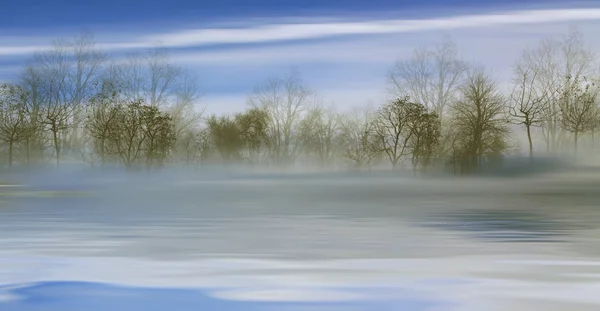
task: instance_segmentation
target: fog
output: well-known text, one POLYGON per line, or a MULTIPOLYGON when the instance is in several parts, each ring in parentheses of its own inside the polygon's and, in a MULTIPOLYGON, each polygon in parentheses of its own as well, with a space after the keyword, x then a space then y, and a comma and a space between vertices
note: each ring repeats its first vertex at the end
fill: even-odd
POLYGON ((3 187, 0 213, 0 285, 0 306, 5 310, 102 310, 125 307, 129 310, 197 309, 260 310, 446 310, 532 310, 591 310, 598 307, 598 238, 600 234, 600 212, 597 208, 600 173, 548 159, 536 172, 463 177, 441 176, 413 177, 411 172, 295 172, 210 168, 193 172, 171 169, 155 172, 101 172, 68 167, 44 173, 14 174, 11 181, 20 182, 21 187, 3 187))

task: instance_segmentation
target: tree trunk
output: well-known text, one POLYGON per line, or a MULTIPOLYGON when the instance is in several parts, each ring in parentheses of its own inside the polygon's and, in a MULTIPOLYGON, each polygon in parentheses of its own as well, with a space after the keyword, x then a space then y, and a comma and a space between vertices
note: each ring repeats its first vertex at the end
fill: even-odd
POLYGON ((13 155, 13 143, 12 139, 9 143, 9 153, 8 164, 9 172, 12 171, 13 155))
POLYGON ((457 173, 456 162, 457 160, 456 153, 457 152, 453 151, 452 162, 453 168, 453 172, 455 176, 457 173))
POLYGON ((531 128, 530 130, 531 125, 530 124, 526 124, 527 135, 528 139, 529 147, 529 158, 531 163, 533 160, 533 147, 531 135, 531 128))
POLYGON ((575 155, 577 155, 578 143, 578 131, 575 131, 574 134, 574 143, 575 155))
POLYGON ((27 170, 30 171, 30 165, 31 167, 30 160, 30 148, 31 140, 28 138, 27 137, 26 144, 26 156, 27 166, 27 170))
POLYGON ((58 138, 58 132, 57 130, 53 130, 53 140, 55 148, 56 162, 56 167, 59 167, 60 157, 59 158, 60 152, 60 148, 58 138))

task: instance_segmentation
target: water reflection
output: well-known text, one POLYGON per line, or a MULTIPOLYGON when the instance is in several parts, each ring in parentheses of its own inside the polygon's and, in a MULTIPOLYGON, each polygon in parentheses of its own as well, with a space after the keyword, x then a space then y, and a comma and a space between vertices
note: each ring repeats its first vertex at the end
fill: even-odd
POLYGON ((82 310, 97 311, 114 310, 140 310, 140 298, 144 299, 143 310, 149 311, 174 310, 182 311, 189 310, 228 310, 232 311, 241 310, 314 310, 388 310, 392 307, 400 306, 406 310, 431 310, 436 304, 432 302, 415 299, 384 299, 367 303, 358 298, 360 291, 338 292, 334 290, 323 291, 297 290, 280 290, 264 291, 262 300, 260 291, 222 291, 217 294, 206 294, 215 290, 181 289, 163 289, 136 287, 128 287, 81 282, 46 282, 38 284, 16 288, 11 291, 14 296, 19 298, 4 303, 5 310, 49 310, 53 305, 62 307, 61 311, 82 310))
POLYGON ((424 222, 424 224, 449 230, 464 231, 476 238, 497 242, 565 242, 564 237, 580 227, 561 221, 554 219, 549 219, 553 216, 536 213, 530 213, 522 211, 508 210, 465 210, 454 212, 450 214, 444 214, 433 216, 433 220, 424 222))
POLYGON ((550 183, 543 179, 487 180, 421 180, 374 176, 321 176, 284 177, 222 177, 214 181, 208 178, 172 176, 160 180, 91 178, 57 184, 39 182, 28 189, 60 191, 80 190, 93 192, 94 196, 57 196, 42 199, 30 196, 11 196, 0 210, 0 310, 198 310, 522 310, 577 310, 600 306, 600 256, 598 245, 600 237, 600 195, 594 187, 575 188, 571 180, 555 178, 550 183), (550 196, 554 189, 563 189, 562 196, 550 196))

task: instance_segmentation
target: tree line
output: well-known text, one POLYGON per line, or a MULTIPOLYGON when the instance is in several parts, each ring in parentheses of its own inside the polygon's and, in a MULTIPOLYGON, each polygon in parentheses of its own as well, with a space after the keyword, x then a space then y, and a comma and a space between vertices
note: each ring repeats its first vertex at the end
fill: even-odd
POLYGON ((300 73, 294 70, 259 83, 247 99, 248 107, 244 111, 224 116, 210 115, 202 108, 200 87, 194 73, 171 63, 167 49, 158 47, 119 59, 112 59, 97 47, 91 34, 84 33, 71 40, 55 40, 51 49, 34 53, 17 80, 0 85, 0 149, 3 169, 27 168, 83 161, 94 167, 122 166, 128 169, 154 169, 174 164, 189 166, 212 164, 236 164, 284 166, 307 164, 325 167, 371 168, 378 165, 412 169, 415 174, 432 169, 464 173, 474 172, 486 165, 500 163, 504 156, 521 148, 515 139, 519 127, 527 137, 526 150, 532 160, 537 152, 551 153, 594 148, 594 135, 600 125, 600 115, 595 54, 586 46, 581 34, 573 27, 565 35, 545 39, 524 51, 514 65, 511 89, 502 89, 489 70, 463 60, 455 43, 448 36, 433 48, 418 47, 410 57, 397 61, 390 69, 387 78, 391 99, 376 106, 355 107, 349 111, 337 111, 333 105, 328 105, 304 82, 300 73))

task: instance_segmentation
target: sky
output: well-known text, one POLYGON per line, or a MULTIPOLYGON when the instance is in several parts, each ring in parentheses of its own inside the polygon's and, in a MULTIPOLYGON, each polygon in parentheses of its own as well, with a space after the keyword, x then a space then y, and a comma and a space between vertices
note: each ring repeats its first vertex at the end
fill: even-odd
POLYGON ((348 0, 330 1, 308 0, 303 1, 271 0, 244 1, 240 0, 172 0, 168 1, 148 0, 59 0, 53 1, 24 0, 12 2, 0 10, 0 80, 10 80, 17 77, 22 66, 32 52, 46 48, 53 38, 74 36, 84 30, 93 32, 99 45, 108 52, 116 54, 149 48, 159 43, 169 49, 172 60, 197 74, 203 95, 202 103, 210 112, 227 113, 244 109, 248 95, 254 87, 270 77, 284 75, 294 68, 300 71, 306 84, 321 96, 324 101, 341 109, 384 102, 388 98, 385 76, 396 60, 408 58, 415 47, 438 44, 444 35, 449 35, 458 45, 462 57, 466 60, 487 67, 501 84, 510 80, 512 65, 524 48, 535 45, 542 38, 565 33, 570 26, 576 26, 594 50, 600 49, 600 39, 595 35, 600 23, 600 1, 567 1, 535 0, 531 1, 501 0, 478 1, 468 0, 442 1, 372 0, 368 1, 348 0))

